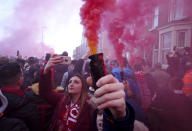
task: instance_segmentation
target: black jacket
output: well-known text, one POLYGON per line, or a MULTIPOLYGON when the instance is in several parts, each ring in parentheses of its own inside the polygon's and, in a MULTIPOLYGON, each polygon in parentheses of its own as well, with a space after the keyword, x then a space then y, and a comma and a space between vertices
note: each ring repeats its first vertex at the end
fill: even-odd
MULTIPOLYGON (((4 116, 10 118, 14 118, 18 119, 22 121, 26 124, 30 131, 41 131, 44 129, 44 125, 43 125, 41 120, 42 118, 41 110, 38 108, 38 104, 45 104, 38 100, 38 101, 30 99, 29 95, 29 91, 28 94, 24 93, 23 91, 19 89, 15 89, 10 87, 4 87, 2 88, 1 89, 3 94, 7 97, 8 101, 8 105, 4 113, 4 116)), ((36 99, 34 96, 33 99, 36 99)), ((39 99, 38 97, 37 99, 39 99)), ((8 124, 7 126, 9 126, 8 124)))

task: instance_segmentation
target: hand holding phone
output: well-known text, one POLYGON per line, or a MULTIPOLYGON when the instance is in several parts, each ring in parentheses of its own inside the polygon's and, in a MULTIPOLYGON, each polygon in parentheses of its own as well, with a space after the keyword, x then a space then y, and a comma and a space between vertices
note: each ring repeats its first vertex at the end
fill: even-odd
POLYGON ((63 60, 64 61, 60 64, 65 64, 69 65, 71 62, 71 57, 67 56, 61 56, 63 60))

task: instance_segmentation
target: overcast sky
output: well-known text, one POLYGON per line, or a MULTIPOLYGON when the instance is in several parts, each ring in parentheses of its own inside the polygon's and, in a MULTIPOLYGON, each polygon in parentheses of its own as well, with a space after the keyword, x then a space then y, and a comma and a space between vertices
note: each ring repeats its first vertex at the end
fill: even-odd
MULTIPOLYGON (((37 32, 39 36, 37 40, 41 41, 42 40, 41 33, 43 32, 44 43, 50 46, 54 49, 56 53, 60 53, 64 51, 68 51, 71 56, 74 48, 81 44, 83 26, 80 23, 80 19, 79 12, 83 2, 80 0, 58 0, 61 1, 53 6, 55 7, 51 9, 47 17, 44 17, 45 20, 42 24, 42 32, 37 32)), ((9 36, 9 32, 6 29, 14 24, 12 17, 16 10, 14 9, 24 0, 0 0, 0 39, 7 38, 5 37, 9 36)), ((57 0, 54 1, 57 2, 57 0)))

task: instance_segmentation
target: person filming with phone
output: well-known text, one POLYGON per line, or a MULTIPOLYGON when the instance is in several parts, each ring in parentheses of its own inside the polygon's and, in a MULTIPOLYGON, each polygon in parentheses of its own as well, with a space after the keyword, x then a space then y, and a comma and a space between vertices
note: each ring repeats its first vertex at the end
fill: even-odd
POLYGON ((59 55, 61 60, 63 61, 61 63, 56 65, 57 66, 52 67, 54 68, 54 88, 58 87, 59 86, 60 86, 62 79, 64 73, 68 71, 68 66, 71 62, 71 58, 69 57, 67 52, 65 51, 60 55, 59 55))
MULTIPOLYGON (((62 93, 57 93, 52 89, 53 81, 51 80, 53 67, 62 63, 63 61, 62 57, 58 55, 52 55, 44 69, 41 69, 39 87, 40 95, 44 97, 47 101, 55 107, 55 112, 53 115, 49 130, 54 131, 60 131, 58 130, 67 131, 69 130, 74 131, 80 130, 85 131, 92 131, 97 130, 96 125, 96 118, 94 114, 96 114, 97 110, 103 110, 103 130, 106 131, 133 131, 133 125, 135 117, 134 112, 131 106, 127 103, 125 101, 124 85, 118 81, 115 77, 111 75, 107 75, 98 80, 97 85, 99 87, 95 92, 92 101, 96 106, 98 108, 95 108, 89 104, 89 99, 87 91, 87 83, 85 79, 79 74, 75 74, 72 76, 70 78, 67 85, 66 91, 62 93)), ((90 79, 89 83, 91 83, 91 77, 90 79)))

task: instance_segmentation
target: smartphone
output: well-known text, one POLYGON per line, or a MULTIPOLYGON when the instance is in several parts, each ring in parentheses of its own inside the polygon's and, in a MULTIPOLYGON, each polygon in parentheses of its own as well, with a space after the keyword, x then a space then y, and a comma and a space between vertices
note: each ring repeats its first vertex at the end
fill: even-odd
POLYGON ((65 64, 69 65, 71 62, 71 57, 67 56, 60 56, 63 58, 63 62, 60 64, 65 64))

